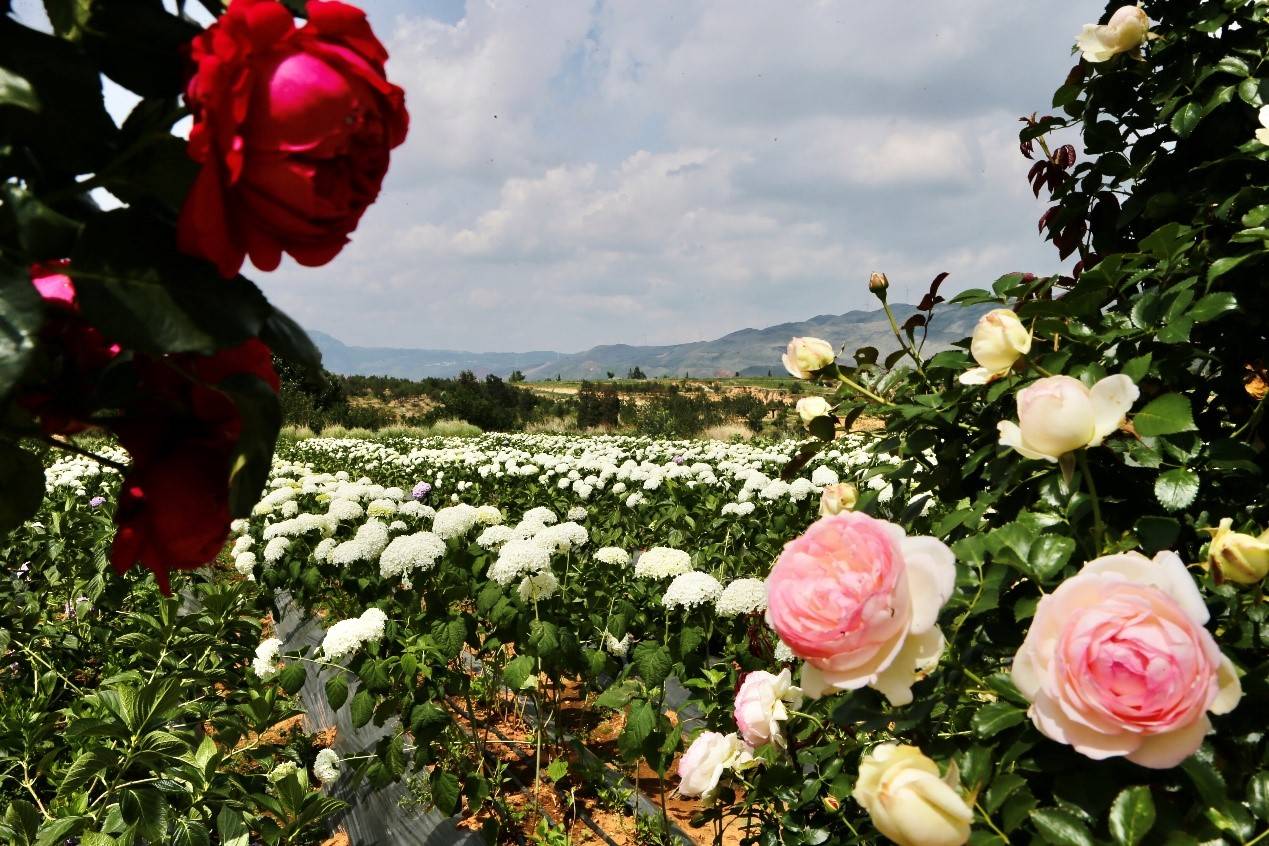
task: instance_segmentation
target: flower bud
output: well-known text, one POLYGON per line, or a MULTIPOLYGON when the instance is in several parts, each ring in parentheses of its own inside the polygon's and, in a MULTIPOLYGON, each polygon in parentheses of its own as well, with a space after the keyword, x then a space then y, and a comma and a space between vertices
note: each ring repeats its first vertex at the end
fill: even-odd
POLYGON ((797 412, 804 424, 808 425, 817 418, 829 416, 832 410, 831 406, 825 398, 817 396, 801 398, 796 405, 797 412))
POLYGON ((940 777, 937 765, 916 747, 887 743, 875 747, 861 762, 853 797, 869 814, 878 831, 899 846, 960 846, 968 841, 973 813, 956 788, 940 777))
POLYGON ((970 350, 973 357, 980 366, 960 375, 960 383, 969 385, 986 384, 1008 373, 1017 359, 1031 350, 1032 338, 1031 334, 1011 309, 994 309, 979 320, 973 331, 970 350))
POLYGON ((825 810, 826 811, 831 814, 836 814, 840 809, 841 805, 840 800, 833 796, 827 795, 822 798, 822 804, 825 810))
POLYGON ((836 358, 834 348, 828 342, 818 338, 808 337, 795 337, 789 343, 786 351, 782 357, 782 361, 788 372, 797 378, 808 379, 812 377, 813 373, 832 364, 836 358))
POLYGON ((875 293, 887 291, 890 284, 886 275, 881 272, 874 272, 870 274, 869 285, 869 290, 875 293))
POLYGON ((1259 537, 1232 531, 1232 520, 1225 517, 1214 531, 1208 554, 1208 564, 1223 579, 1244 585, 1253 584, 1262 580, 1269 571, 1269 532, 1262 533, 1259 537))
POLYGON ((819 512, 822 517, 831 516, 854 508, 858 500, 858 491, 854 484, 848 483, 840 483, 825 487, 822 493, 819 512))
POLYGON ((1093 63, 1104 62, 1121 53, 1136 50, 1148 37, 1150 21, 1144 10, 1134 5, 1127 5, 1119 8, 1105 25, 1086 24, 1076 39, 1076 43, 1086 61, 1093 63))

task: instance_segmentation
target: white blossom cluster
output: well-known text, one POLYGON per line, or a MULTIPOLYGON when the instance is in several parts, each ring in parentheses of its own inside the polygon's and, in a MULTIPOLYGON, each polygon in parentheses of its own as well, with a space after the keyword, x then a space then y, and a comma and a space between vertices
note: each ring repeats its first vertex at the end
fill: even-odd
POLYGON ((410 574, 416 571, 425 571, 431 569, 446 550, 445 542, 432 532, 425 531, 407 535, 401 535, 391 540, 381 554, 379 560, 379 569, 381 578, 394 580, 399 579, 406 588, 411 587, 410 574))
POLYGON ((765 612, 767 608, 767 593, 765 581, 754 578, 742 578, 731 582, 723 589, 716 603, 716 613, 721 617, 730 617, 753 613, 765 612))
POLYGON ((361 561, 372 561, 378 559, 389 543, 389 529, 379 520, 372 518, 360 526, 352 539, 340 543, 331 550, 328 561, 335 565, 349 565, 361 561))
POLYGON ((334 749, 326 748, 319 751, 314 759, 313 772, 316 778, 324 784, 331 784, 338 780, 341 772, 341 762, 338 754, 334 749))
POLYGON ((518 595, 523 602, 535 602, 549 598, 558 591, 560 584, 553 572, 548 569, 525 576, 521 581, 518 587, 518 595))
POLYGON ((466 503, 459 504, 443 508, 437 511, 433 519, 432 531, 439 537, 445 540, 461 537, 471 530, 478 522, 478 509, 466 503))
POLYGON ((385 630, 386 614, 380 609, 372 607, 368 609, 359 617, 342 620, 332 625, 327 631, 319 649, 326 660, 336 661, 354 652, 366 643, 375 642, 382 638, 385 630))
POLYGON ((676 576, 667 588, 662 598, 662 604, 668 609, 681 608, 687 610, 700 606, 714 604, 721 596, 723 588, 717 579, 707 573, 695 571, 688 571, 676 576))
POLYGON ((634 573, 637 578, 659 579, 681 575, 692 570, 691 556, 687 552, 669 547, 654 547, 641 553, 635 563, 634 573))
POLYGON ((595 559, 605 564, 624 567, 628 565, 630 561, 630 554, 622 548, 609 546, 598 549, 594 555, 595 559))
POLYGON ((541 572, 548 569, 550 565, 550 551, 530 538, 526 540, 510 540, 502 545, 498 557, 490 568, 487 575, 492 580, 503 586, 509 585, 524 575, 541 572))
POLYGON ((252 665, 252 670, 256 676, 262 679, 268 679, 278 671, 277 656, 284 642, 278 638, 272 637, 261 642, 255 650, 255 655, 252 665))

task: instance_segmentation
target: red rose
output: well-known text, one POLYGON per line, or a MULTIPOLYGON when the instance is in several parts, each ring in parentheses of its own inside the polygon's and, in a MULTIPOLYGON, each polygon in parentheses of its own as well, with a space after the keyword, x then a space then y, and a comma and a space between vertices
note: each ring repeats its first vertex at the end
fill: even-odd
POLYGON ((231 398, 214 387, 231 376, 248 372, 264 380, 276 391, 279 384, 268 347, 256 339, 207 357, 189 354, 138 359, 138 401, 111 427, 133 459, 125 476, 115 517, 118 529, 111 553, 112 564, 120 574, 138 563, 153 571, 164 594, 170 591, 168 575, 171 570, 193 569, 212 562, 223 546, 230 530, 229 479, 233 455, 241 430, 241 418, 231 398))
POLYGON ((195 69, 185 94, 195 119, 187 150, 203 167, 184 204, 177 231, 181 250, 213 261, 225 278, 236 275, 246 255, 261 270, 275 270, 284 251, 304 266, 319 266, 331 260, 347 242, 366 208, 377 196, 389 162, 389 151, 404 141, 408 121, 402 90, 385 79, 386 51, 373 34, 361 10, 343 3, 308 0, 308 23, 297 29, 293 16, 278 0, 233 0, 224 15, 189 45, 195 69))
POLYGON ((96 384, 102 372, 121 352, 119 345, 110 343, 80 315, 73 281, 65 272, 69 262, 62 261, 31 265, 29 270, 32 283, 43 299, 48 314, 40 334, 43 348, 49 353, 47 369, 40 371, 39 383, 25 388, 17 397, 17 402, 38 418, 42 430, 47 434, 74 434, 90 427, 89 418, 96 409, 96 384))

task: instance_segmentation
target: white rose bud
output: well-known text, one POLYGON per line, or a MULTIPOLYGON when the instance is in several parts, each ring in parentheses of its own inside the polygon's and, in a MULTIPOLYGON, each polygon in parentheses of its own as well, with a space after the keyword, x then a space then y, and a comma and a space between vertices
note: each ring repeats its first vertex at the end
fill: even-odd
POLYGON ((801 398, 796 405, 796 410, 803 423, 808 425, 817 418, 831 415, 832 407, 825 398, 817 396, 801 398))
POLYGON ((890 743, 876 746, 861 762, 853 797, 869 814, 878 831, 899 846, 962 846, 969 838, 973 813, 956 788, 940 777, 937 764, 915 747, 890 743))
POLYGON ((980 366, 961 374, 960 382, 969 385, 986 384, 1008 373, 1017 359, 1030 351, 1032 340, 1031 334, 1011 309, 995 309, 980 318, 973 332, 970 350, 973 357, 980 366))
POLYGON ((782 362, 790 374, 800 379, 809 379, 815 371, 821 370, 834 362, 836 357, 834 348, 826 340, 810 337, 795 337, 789 343, 786 351, 782 357, 782 362))
POLYGON ((679 794, 690 797, 711 796, 716 789, 723 773, 728 769, 736 768, 752 760, 752 750, 734 733, 727 735, 706 731, 696 738, 681 758, 678 770, 680 778, 679 794))
POLYGON ((1128 411, 1139 396, 1139 390, 1130 378, 1122 374, 1103 378, 1090 389, 1072 377, 1061 375, 1042 378, 1017 393, 1018 422, 1003 421, 998 424, 1000 445, 1012 447, 1024 457, 1058 462, 1063 455, 1084 447, 1100 445, 1105 438, 1120 427, 1128 411))
POLYGON ((1086 24, 1076 39, 1076 43, 1086 61, 1093 63, 1104 62, 1121 53, 1135 50, 1146 40, 1150 26, 1150 19, 1139 6, 1129 5, 1118 8, 1106 25, 1086 24))
POLYGON ((855 485, 848 483, 840 483, 833 485, 826 486, 822 492, 819 513, 823 517, 831 516, 854 508, 858 500, 858 491, 855 485))

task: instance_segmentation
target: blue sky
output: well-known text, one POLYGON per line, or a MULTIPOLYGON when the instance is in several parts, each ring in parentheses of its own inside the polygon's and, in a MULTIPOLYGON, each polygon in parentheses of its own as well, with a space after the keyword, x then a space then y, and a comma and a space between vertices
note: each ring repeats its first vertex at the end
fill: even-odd
POLYGON ((326 266, 251 273, 268 295, 304 324, 355 344, 483 350, 581 350, 600 343, 668 343, 712 338, 737 329, 874 306, 865 282, 873 269, 888 272, 898 298, 913 300, 937 272, 950 270, 949 289, 980 286, 1011 270, 1057 270, 1056 252, 1036 236, 1035 222, 1044 209, 1025 185, 1028 163, 1016 150, 1017 116, 1045 108, 1071 65, 1073 35, 1105 9, 1098 0, 958 0, 903 5, 881 0, 365 0, 372 25, 390 50, 389 77, 406 89, 412 132, 394 158, 381 195, 340 257, 326 266))

